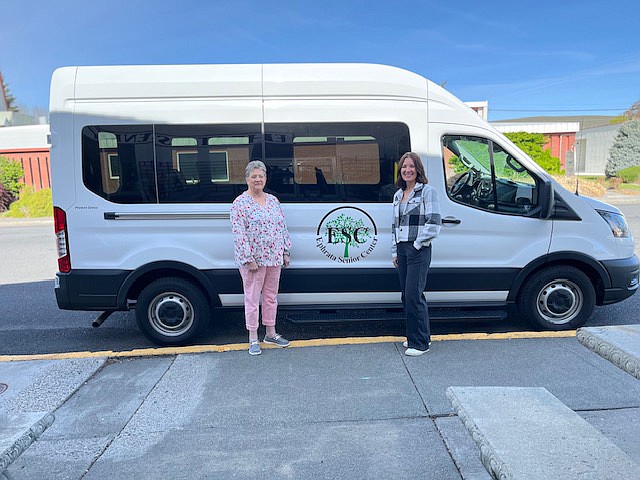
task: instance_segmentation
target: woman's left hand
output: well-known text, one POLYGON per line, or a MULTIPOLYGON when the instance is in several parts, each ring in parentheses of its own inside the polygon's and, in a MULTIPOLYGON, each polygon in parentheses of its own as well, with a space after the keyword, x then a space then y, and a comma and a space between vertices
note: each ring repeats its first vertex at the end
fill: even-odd
POLYGON ((288 268, 288 267, 290 263, 290 255, 288 254, 284 254, 283 257, 283 262, 284 268, 288 268))

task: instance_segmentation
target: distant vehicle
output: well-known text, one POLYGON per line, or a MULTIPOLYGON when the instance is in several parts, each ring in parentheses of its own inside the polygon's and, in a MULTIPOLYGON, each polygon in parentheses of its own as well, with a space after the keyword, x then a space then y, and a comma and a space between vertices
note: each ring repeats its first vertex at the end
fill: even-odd
POLYGON ((595 305, 616 303, 637 291, 639 266, 631 234, 623 216, 615 207, 567 192, 517 147, 454 96, 420 75, 388 66, 364 64, 268 64, 262 65, 208 65, 65 67, 53 72, 50 107, 52 182, 59 262, 55 291, 60 309, 102 311, 98 324, 112 312, 135 308, 137 323, 146 336, 160 345, 192 342, 220 307, 240 307, 243 303, 241 278, 234 264, 229 212, 232 200, 245 189, 244 168, 249 161, 260 159, 269 167, 267 189, 281 200, 293 239, 292 266, 283 272, 279 301, 282 308, 379 308, 400 306, 399 284, 390 256, 391 205, 398 160, 405 151, 415 151, 424 159, 430 184, 438 190, 443 218, 442 235, 436 240, 426 296, 432 307, 515 308, 537 328, 556 330, 577 328, 587 320, 595 305))

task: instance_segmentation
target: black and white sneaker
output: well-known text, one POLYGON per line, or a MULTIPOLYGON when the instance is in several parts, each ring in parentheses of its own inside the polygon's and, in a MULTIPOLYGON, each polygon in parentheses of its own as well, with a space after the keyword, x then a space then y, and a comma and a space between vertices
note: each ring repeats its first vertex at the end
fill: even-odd
POLYGON ((279 334, 276 333, 274 337, 265 336, 263 341, 264 343, 276 345, 280 347, 286 347, 290 345, 290 342, 279 334))

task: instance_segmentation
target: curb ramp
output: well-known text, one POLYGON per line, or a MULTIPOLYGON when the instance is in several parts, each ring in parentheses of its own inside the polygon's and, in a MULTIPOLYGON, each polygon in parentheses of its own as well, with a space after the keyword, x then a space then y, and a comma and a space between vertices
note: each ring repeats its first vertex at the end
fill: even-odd
POLYGON ((640 325, 637 324, 633 325, 626 325, 602 327, 585 327, 578 329, 576 336, 583 345, 636 378, 640 380, 640 325))
POLYGON ((525 478, 529 480, 547 480, 553 478, 571 480, 640 479, 640 466, 594 427, 548 392, 544 387, 449 387, 446 394, 463 423, 480 449, 481 461, 493 478, 506 479, 525 478))

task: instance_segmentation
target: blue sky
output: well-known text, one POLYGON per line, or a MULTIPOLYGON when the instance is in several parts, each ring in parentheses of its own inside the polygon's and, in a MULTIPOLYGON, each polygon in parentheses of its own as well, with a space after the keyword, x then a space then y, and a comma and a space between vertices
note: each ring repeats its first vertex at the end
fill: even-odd
POLYGON ((297 1, 233 0, 184 0, 177 2, 161 0, 1 0, 0 5, 0 70, 19 106, 25 109, 48 109, 50 76, 56 67, 73 65, 223 63, 334 62, 367 62, 393 65, 424 75, 465 101, 489 101, 490 120, 542 115, 618 115, 640 98, 640 36, 638 32, 639 0, 471 1, 399 0, 395 2, 334 0, 297 1))

